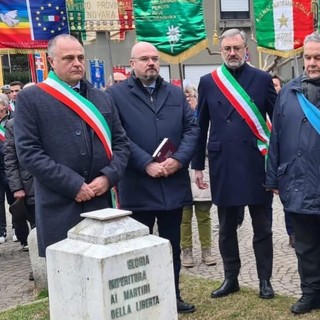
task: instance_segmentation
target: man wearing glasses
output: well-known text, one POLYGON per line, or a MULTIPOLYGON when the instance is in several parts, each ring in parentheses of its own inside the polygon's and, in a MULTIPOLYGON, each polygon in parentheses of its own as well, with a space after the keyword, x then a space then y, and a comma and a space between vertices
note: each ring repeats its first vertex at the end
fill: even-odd
POLYGON ((175 86, 163 80, 159 74, 160 66, 160 59, 157 49, 148 42, 140 42, 132 47, 130 63, 132 70, 130 78, 107 89, 118 109, 122 123, 130 140, 130 156, 128 165, 122 180, 119 184, 119 192, 121 207, 133 211, 132 218, 148 226, 151 234, 152 233, 156 218, 160 236, 169 240, 172 247, 177 305, 178 313, 189 313, 195 311, 195 306, 184 302, 181 298, 179 288, 179 274, 181 265, 180 256, 180 228, 183 206, 192 204, 192 198, 188 168, 189 163, 193 156, 196 149, 199 130, 191 109, 182 90, 175 86), (152 155, 158 146, 164 138, 168 138, 176 149, 172 155, 162 162, 155 161, 152 155))
POLYGON ((225 279, 222 285, 211 293, 211 298, 221 298, 239 290, 238 277, 241 265, 237 235, 237 219, 240 206, 248 206, 252 220, 253 232, 253 245, 259 281, 259 297, 265 299, 274 298, 274 293, 270 281, 272 273, 273 253, 271 222, 268 213, 268 204, 271 194, 264 189, 266 154, 270 132, 266 124, 266 113, 271 118, 275 101, 277 96, 270 75, 246 63, 247 43, 245 33, 237 29, 231 29, 224 32, 219 38, 220 50, 223 64, 211 73, 201 77, 199 85, 198 118, 200 129, 200 148, 194 159, 192 168, 196 170, 196 182, 201 189, 203 182, 202 169, 204 169, 205 153, 206 145, 208 149, 211 191, 213 203, 218 206, 219 230, 219 247, 223 262, 225 279), (211 121, 209 137, 207 146, 207 133, 211 121))

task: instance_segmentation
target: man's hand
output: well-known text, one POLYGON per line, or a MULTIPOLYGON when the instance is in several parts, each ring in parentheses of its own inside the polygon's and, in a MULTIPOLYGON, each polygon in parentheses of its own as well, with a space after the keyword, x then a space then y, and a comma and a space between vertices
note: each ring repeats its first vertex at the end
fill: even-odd
POLYGON ((177 160, 173 158, 167 158, 166 160, 160 163, 160 165, 164 167, 166 169, 167 173, 166 177, 173 174, 179 170, 182 166, 180 162, 177 160))
POLYGON ((95 197, 95 193, 94 192, 88 185, 89 184, 83 183, 83 186, 82 184, 81 188, 75 198, 75 201, 80 202, 86 201, 90 200, 95 197))
POLYGON ((166 176, 168 175, 167 171, 160 163, 156 162, 151 162, 146 166, 145 170, 150 177, 157 178, 161 177, 166 176))
POLYGON ((110 187, 110 183, 107 177, 103 175, 101 176, 100 176, 91 181, 88 185, 94 193, 96 196, 100 196, 107 192, 110 187))
POLYGON ((195 180, 196 184, 199 189, 204 189, 208 188, 208 184, 204 182, 203 181, 203 172, 200 170, 196 170, 194 171, 195 175, 195 180))
POLYGON ((21 190, 15 191, 13 194, 14 198, 16 199, 20 199, 25 198, 26 194, 24 190, 22 188, 21 190))

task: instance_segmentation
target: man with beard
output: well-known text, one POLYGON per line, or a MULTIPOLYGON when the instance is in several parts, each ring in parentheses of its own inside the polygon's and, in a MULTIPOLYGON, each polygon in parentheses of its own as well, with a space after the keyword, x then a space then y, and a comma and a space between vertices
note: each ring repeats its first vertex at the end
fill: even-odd
POLYGON ((179 274, 181 266, 180 255, 180 229, 183 207, 192 204, 192 198, 188 168, 189 163, 195 152, 198 136, 198 126, 184 94, 181 89, 164 81, 159 75, 160 65, 160 59, 157 49, 148 42, 140 42, 133 46, 130 61, 132 72, 130 78, 110 87, 108 91, 113 98, 119 111, 120 118, 130 140, 130 156, 128 165, 123 178, 119 185, 119 195, 122 208, 132 210, 132 218, 148 226, 151 234, 152 233, 156 218, 160 236, 169 240, 172 247, 177 305, 178 313, 187 313, 195 311, 195 307, 184 302, 181 298, 179 288, 179 274), (165 160, 159 163, 151 156, 164 138, 168 138, 176 148, 173 154, 165 160))
POLYGON ((203 187, 203 178, 202 171, 205 163, 206 145, 208 150, 211 189, 213 203, 218 206, 219 230, 219 247, 223 262, 225 279, 222 285, 211 293, 211 298, 221 298, 239 290, 238 277, 241 265, 237 235, 237 221, 240 206, 248 206, 252 220, 253 232, 253 245, 259 281, 259 297, 265 299, 274 298, 274 293, 270 281, 272 273, 273 253, 271 223, 268 210, 271 194, 264 189, 265 171, 265 157, 270 133, 266 123, 266 113, 271 118, 275 101, 277 96, 273 85, 271 76, 265 72, 251 66, 245 62, 247 47, 247 40, 244 32, 237 29, 231 29, 224 32, 220 37, 220 51, 224 64, 211 73, 201 77, 199 85, 198 117, 200 128, 200 148, 194 159, 192 168, 196 170, 196 181, 199 187, 203 187), (209 142, 207 146, 207 135, 210 122, 209 142))
POLYGON ((320 173, 320 110, 320 34, 314 33, 304 39, 304 74, 286 84, 281 90, 276 104, 269 153, 266 182, 266 188, 272 189, 274 193, 279 194, 285 211, 291 218, 295 239, 295 249, 298 260, 298 270, 300 275, 302 296, 291 308, 291 312, 295 314, 301 314, 309 312, 315 309, 320 309, 320 191, 319 187, 320 173))

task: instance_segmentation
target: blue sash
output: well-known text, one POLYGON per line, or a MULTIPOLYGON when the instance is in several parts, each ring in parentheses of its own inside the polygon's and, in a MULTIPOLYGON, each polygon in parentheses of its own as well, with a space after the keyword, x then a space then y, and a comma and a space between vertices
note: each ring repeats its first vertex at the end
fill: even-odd
POLYGON ((296 94, 302 109, 306 117, 314 128, 318 133, 320 136, 320 110, 307 100, 305 96, 302 93, 298 92, 296 94))

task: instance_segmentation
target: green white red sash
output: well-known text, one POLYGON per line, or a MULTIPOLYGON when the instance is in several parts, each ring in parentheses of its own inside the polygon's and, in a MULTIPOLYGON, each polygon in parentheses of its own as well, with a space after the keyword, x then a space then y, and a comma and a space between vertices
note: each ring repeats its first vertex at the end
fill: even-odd
POLYGON ((0 141, 4 141, 5 139, 5 129, 1 124, 0 126, 0 141))
POLYGON ((79 115, 94 131, 97 135, 101 141, 109 159, 110 160, 112 156, 111 139, 111 132, 109 127, 105 119, 100 112, 94 105, 94 104, 82 96, 68 85, 59 79, 53 71, 50 71, 46 80, 38 84, 39 87, 66 105, 79 115))
MULTIPOLYGON (((92 128, 99 138, 103 145, 109 160, 111 160, 112 156, 111 132, 107 122, 100 112, 94 105, 94 104, 82 96, 68 85, 59 79, 53 71, 50 71, 46 80, 38 84, 40 88, 60 101, 71 109, 76 113, 92 128)), ((114 207, 119 208, 119 204, 116 186, 111 189, 112 202, 114 207)))
POLYGON ((266 155, 267 153, 270 135, 270 130, 267 125, 266 121, 261 114, 258 108, 246 92, 242 87, 231 74, 228 70, 224 64, 212 72, 211 74, 214 81, 218 87, 233 106, 245 120, 252 131, 257 138, 258 138, 257 145, 262 155, 266 155))

